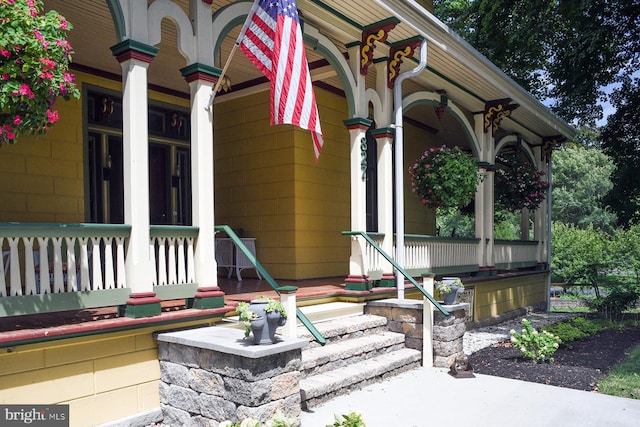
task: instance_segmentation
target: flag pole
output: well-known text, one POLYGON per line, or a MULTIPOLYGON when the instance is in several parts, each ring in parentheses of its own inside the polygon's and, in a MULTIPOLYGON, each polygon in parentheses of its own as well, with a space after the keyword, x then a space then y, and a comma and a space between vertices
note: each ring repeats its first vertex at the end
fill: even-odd
POLYGON ((223 78, 227 71, 231 61, 245 34, 248 27, 250 26, 251 18, 256 11, 258 7, 259 0, 255 0, 248 14, 244 24, 240 33, 231 51, 211 93, 207 104, 205 108, 208 112, 210 110, 213 104, 216 95, 219 90, 222 83, 223 78))

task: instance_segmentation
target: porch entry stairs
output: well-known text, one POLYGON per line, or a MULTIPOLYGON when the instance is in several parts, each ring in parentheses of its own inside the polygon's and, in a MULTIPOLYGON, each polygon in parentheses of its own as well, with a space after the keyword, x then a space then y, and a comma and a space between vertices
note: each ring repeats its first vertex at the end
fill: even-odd
POLYGON ((416 368, 421 365, 422 356, 420 351, 405 347, 405 334, 393 332, 388 329, 387 318, 380 316, 363 314, 362 305, 359 314, 314 323, 327 342, 326 346, 321 346, 314 341, 312 336, 299 325, 297 337, 310 340, 308 346, 302 350, 302 362, 300 386, 301 402, 303 410, 317 406, 338 396, 346 394, 372 383, 379 382, 391 376, 416 368))

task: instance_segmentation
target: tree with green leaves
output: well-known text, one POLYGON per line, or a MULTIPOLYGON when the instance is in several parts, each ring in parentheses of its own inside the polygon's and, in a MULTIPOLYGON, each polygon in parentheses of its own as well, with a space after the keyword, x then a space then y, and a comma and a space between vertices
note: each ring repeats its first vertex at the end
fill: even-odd
POLYGON ((613 186, 611 176, 615 168, 612 160, 599 149, 594 147, 588 148, 573 144, 554 151, 553 162, 552 220, 575 225, 581 228, 585 228, 591 224, 597 229, 611 233, 614 229, 617 219, 615 214, 604 203, 604 198, 613 186))
POLYGON ((602 108, 599 104, 606 96, 602 88, 631 74, 640 68, 640 3, 636 0, 579 0, 571 1, 545 0, 532 2, 525 0, 434 0, 435 14, 479 51, 522 86, 541 100, 551 99, 554 103, 552 109, 567 121, 577 120, 583 124, 593 124, 603 117, 602 108))
POLYGON ((601 130, 602 150, 611 157, 616 167, 612 177, 614 187, 605 200, 618 215, 620 225, 625 226, 640 219, 640 180, 638 180, 638 172, 640 168, 640 79, 634 79, 628 78, 623 82, 622 86, 613 92, 612 105, 617 109, 608 119, 606 124, 601 130))

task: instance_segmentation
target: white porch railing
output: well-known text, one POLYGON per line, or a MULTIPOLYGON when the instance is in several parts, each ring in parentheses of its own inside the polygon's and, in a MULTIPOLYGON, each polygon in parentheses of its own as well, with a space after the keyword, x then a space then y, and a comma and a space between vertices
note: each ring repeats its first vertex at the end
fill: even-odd
POLYGON ((122 288, 126 287, 124 266, 125 252, 125 244, 130 232, 130 227, 123 225, 83 224, 44 224, 2 223, 0 227, 0 244, 3 256, 0 266, 0 297, 28 295, 37 295, 122 288))
MULTIPOLYGON (((419 275, 425 272, 431 272, 437 274, 449 274, 459 272, 470 272, 479 270, 477 262, 479 258, 480 239, 449 238, 432 236, 405 235, 405 270, 414 275, 419 275)), ((499 269, 512 269, 537 265, 537 255, 538 241, 495 241, 494 246, 494 259, 495 267, 499 269)), ((364 241, 363 262, 368 275, 373 279, 378 279, 384 271, 385 267, 385 259, 369 244, 364 241)), ((381 246, 384 235, 373 233, 369 235, 377 245, 381 246)), ((394 244, 393 253, 395 259, 396 248, 394 244)))
POLYGON ((533 266, 537 265, 538 241, 511 240, 507 241, 496 240, 494 243, 493 255, 496 268, 501 269, 509 269, 533 266))
MULTIPOLYGON (((425 272, 440 273, 449 273, 467 271, 475 271, 479 267, 477 263, 479 246, 479 239, 450 238, 433 236, 405 235, 405 270, 417 274, 421 274, 425 272)), ((397 250, 394 245, 394 252, 397 250)))
POLYGON ((153 282, 153 286, 165 286, 195 283, 194 253, 195 242, 199 231, 198 227, 180 226, 162 226, 154 225, 150 227, 150 252, 153 258, 152 263, 155 269, 154 273, 153 282))

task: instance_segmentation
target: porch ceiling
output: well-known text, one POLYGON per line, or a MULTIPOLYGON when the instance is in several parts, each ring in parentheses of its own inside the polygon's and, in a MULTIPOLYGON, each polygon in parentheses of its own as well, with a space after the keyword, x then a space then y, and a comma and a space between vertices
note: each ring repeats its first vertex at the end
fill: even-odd
MULTIPOLYGON (((298 0, 298 5, 306 22, 334 41, 341 51, 346 52, 345 45, 360 40, 362 29, 366 26, 392 16, 394 11, 401 21, 390 33, 387 42, 376 47, 374 57, 379 58, 388 55, 389 44, 420 35, 428 37, 428 69, 418 77, 403 83, 403 92, 445 90, 453 103, 470 113, 483 111, 485 102, 498 99, 510 98, 521 106, 500 123, 504 133, 520 133, 529 143, 540 143, 540 137, 556 135, 573 136, 573 129, 549 113, 544 106, 523 90, 445 26, 415 3, 399 0, 380 1, 376 0, 298 0)), ((80 0, 76 1, 46 0, 45 9, 55 9, 64 15, 75 27, 68 36, 75 51, 74 60, 76 64, 121 76, 120 66, 111 54, 110 47, 118 42, 109 9, 105 1, 80 0)), ((162 27, 162 41, 158 46, 158 55, 150 65, 148 73, 149 84, 172 90, 188 98, 188 86, 178 70, 187 65, 177 48, 177 33, 174 23, 165 18, 162 27)), ((237 53, 227 74, 232 82, 232 91, 217 96, 216 103, 257 91, 268 90, 268 86, 260 81, 262 74, 241 54, 237 53)), ((445 131, 447 138, 454 139, 458 128, 451 117, 439 122, 430 107, 419 107, 406 112, 409 117, 438 131, 445 131)), ((312 70, 313 79, 342 90, 341 81, 329 66, 312 70)), ((220 54, 215 59, 216 65, 222 67, 241 28, 236 27, 224 40, 220 54)), ((212 13, 236 1, 230 0, 213 0, 212 13)), ((371 66, 366 87, 375 87, 375 70, 371 66)), ((308 59, 310 63, 324 59, 317 53, 308 49, 308 59)), ((413 68, 418 62, 405 61, 402 70, 413 68)), ((176 0, 187 13, 189 0, 176 0)))

